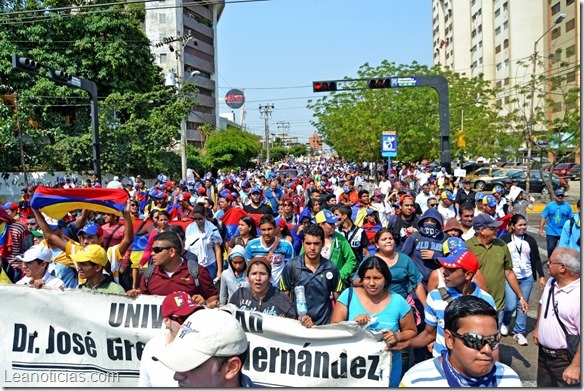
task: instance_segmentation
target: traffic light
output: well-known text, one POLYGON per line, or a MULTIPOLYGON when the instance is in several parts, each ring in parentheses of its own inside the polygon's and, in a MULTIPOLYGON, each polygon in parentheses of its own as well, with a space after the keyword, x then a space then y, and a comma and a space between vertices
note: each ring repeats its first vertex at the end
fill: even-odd
POLYGON ((464 137, 463 130, 458 130, 457 133, 458 137, 457 138, 457 146, 460 148, 464 148, 466 147, 466 143, 464 137))
POLYGON ((63 83, 67 83, 72 77, 71 75, 63 71, 59 70, 51 69, 50 72, 50 78, 55 81, 58 82, 63 83))
POLYGON ((372 89, 383 88, 390 88, 391 84, 390 82, 390 78, 380 78, 376 79, 370 79, 368 82, 368 87, 372 89))
POLYGON ((41 70, 42 66, 39 62, 29 59, 25 57, 18 56, 17 54, 12 54, 12 60, 13 68, 24 71, 29 73, 36 74, 41 70))
POLYGON ((317 82, 313 82, 313 92, 324 92, 337 91, 337 83, 334 81, 319 81, 317 82))

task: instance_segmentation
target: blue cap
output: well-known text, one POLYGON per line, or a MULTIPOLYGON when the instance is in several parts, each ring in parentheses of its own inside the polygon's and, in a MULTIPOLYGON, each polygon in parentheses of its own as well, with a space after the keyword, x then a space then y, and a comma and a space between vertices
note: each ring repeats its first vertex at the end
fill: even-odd
POLYGON ((565 195, 565 193, 563 189, 559 188, 555 190, 554 194, 557 196, 561 195, 565 195))
POLYGON ((376 211, 376 210, 369 208, 367 209, 366 210, 366 214, 369 215, 373 215, 376 211))
POLYGON ((51 229, 54 230, 58 228, 64 228, 66 225, 65 221, 61 219, 57 221, 57 224, 48 224, 51 229))
POLYGON ((442 192, 440 198, 443 199, 447 199, 453 201, 454 201, 456 197, 455 197, 451 191, 450 191, 447 190, 442 192))
POLYGON ((84 234, 89 235, 97 235, 102 236, 103 234, 102 228, 96 223, 92 222, 88 222, 83 228, 83 229, 79 231, 78 235, 84 234))
POLYGON ((316 223, 321 223, 325 222, 330 224, 334 224, 340 219, 334 215, 330 210, 324 210, 319 212, 318 212, 315 218, 316 223))
POLYGON ((261 194, 262 192, 262 188, 258 186, 253 186, 251 190, 251 194, 256 193, 256 192, 261 194))
POLYGON ((493 194, 496 193, 501 194, 505 193, 504 192, 503 188, 498 187, 494 189, 493 194))
POLYGON ((460 238, 456 237, 449 237, 446 242, 444 242, 443 248, 443 252, 445 255, 448 254, 455 255, 467 249, 465 242, 460 238))
POLYGON ((345 186, 343 188, 344 193, 349 193, 350 191, 349 187, 345 186))
POLYGON ((475 202, 478 201, 482 201, 484 199, 485 195, 483 192, 477 192, 475 196, 475 202))
POLYGON ((497 205, 497 201, 493 195, 488 195, 484 197, 482 201, 484 205, 486 205, 490 207, 496 207, 497 205))

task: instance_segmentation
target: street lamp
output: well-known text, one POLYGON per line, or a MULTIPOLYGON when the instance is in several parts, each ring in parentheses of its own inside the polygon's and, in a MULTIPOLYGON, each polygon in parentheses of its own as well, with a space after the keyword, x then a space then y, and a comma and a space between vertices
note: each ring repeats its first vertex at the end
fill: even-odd
POLYGON ((533 63, 531 82, 531 92, 530 113, 530 117, 528 122, 526 139, 528 147, 527 154, 526 186, 526 192, 529 193, 530 189, 531 156, 532 151, 531 146, 532 137, 534 122, 534 110, 535 88, 536 75, 537 53, 537 45, 542 38, 555 28, 555 26, 562 22, 567 16, 566 14, 562 13, 557 16, 554 20, 554 24, 534 42, 533 63))

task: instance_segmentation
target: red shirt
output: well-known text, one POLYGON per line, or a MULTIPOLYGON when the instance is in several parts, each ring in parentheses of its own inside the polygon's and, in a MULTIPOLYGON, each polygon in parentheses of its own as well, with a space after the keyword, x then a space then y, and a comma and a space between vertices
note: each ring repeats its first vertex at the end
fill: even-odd
POLYGON ((198 278, 200 287, 196 287, 194 280, 188 269, 187 262, 184 258, 179 270, 170 276, 159 266, 155 267, 154 271, 150 278, 147 287, 145 283, 145 275, 142 276, 140 287, 141 294, 156 295, 165 296, 177 291, 183 291, 191 295, 200 294, 206 301, 209 297, 219 295, 212 281, 209 273, 205 267, 199 265, 199 271, 198 278))

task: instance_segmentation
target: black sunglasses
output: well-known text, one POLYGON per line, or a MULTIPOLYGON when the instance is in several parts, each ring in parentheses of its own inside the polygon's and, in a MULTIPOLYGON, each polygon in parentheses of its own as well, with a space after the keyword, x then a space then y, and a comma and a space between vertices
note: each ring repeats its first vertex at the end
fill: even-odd
POLYGON ((564 195, 562 194, 556 195, 558 197, 562 197, 563 199, 564 195))
POLYGON ((428 204, 428 207, 436 207, 439 205, 436 203, 431 203, 433 204, 428 204))
POLYGON ((160 247, 156 246, 158 247, 152 247, 152 252, 156 253, 157 254, 165 250, 167 250, 173 248, 172 246, 168 247, 160 247))
POLYGON ((170 315, 169 319, 174 321, 178 323, 180 325, 182 325, 186 319, 182 317, 174 316, 175 315, 171 316, 170 315))
POLYGON ((488 344, 492 350, 498 349, 501 336, 499 333, 491 336, 484 336, 479 334, 471 333, 466 333, 462 335, 457 333, 453 331, 450 331, 453 336, 454 337, 461 340, 466 347, 479 351, 483 349, 484 346, 488 344))

